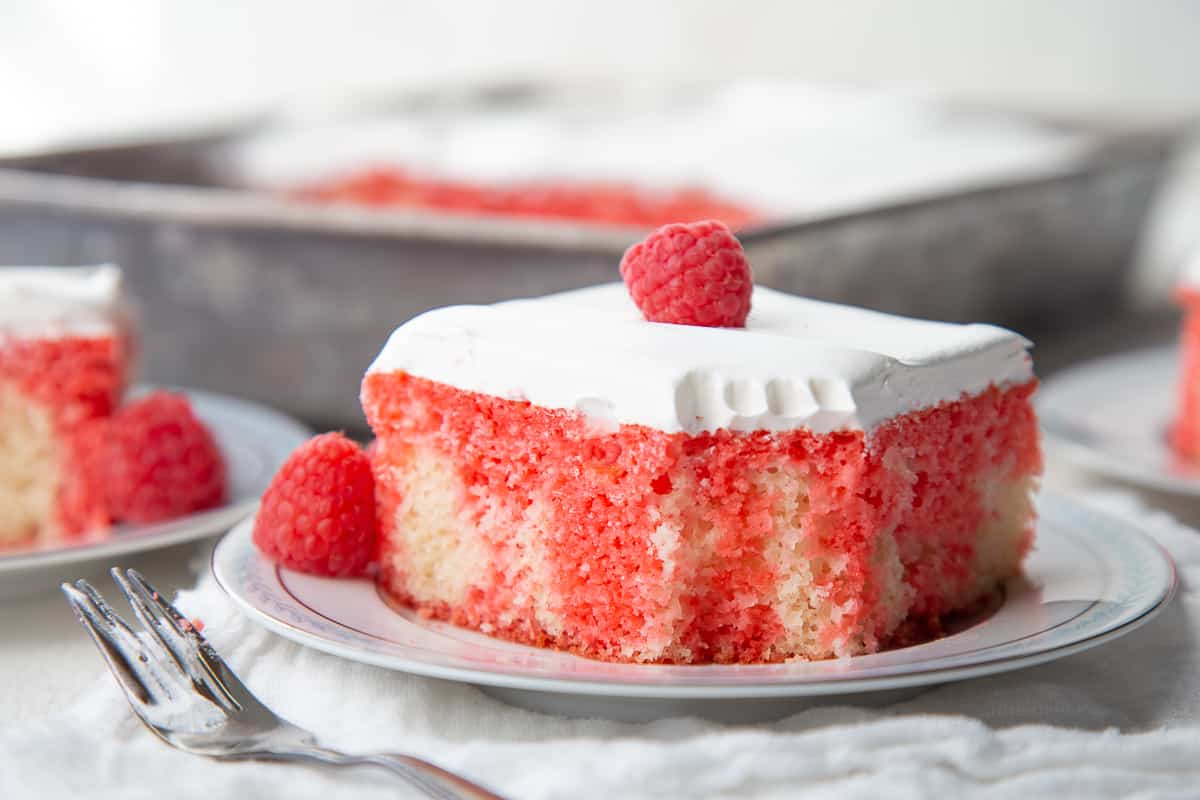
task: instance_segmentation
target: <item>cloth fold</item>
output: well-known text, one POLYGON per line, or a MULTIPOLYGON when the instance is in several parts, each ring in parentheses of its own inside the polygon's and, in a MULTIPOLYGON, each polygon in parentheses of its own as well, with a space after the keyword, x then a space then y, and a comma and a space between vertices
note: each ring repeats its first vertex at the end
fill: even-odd
MULTIPOLYGON (((177 599, 184 612, 204 620, 208 637, 262 700, 333 747, 414 753, 474 778, 513 798, 657 798, 960 797, 1015 798, 1196 797, 1200 792, 1200 597, 1200 534, 1142 506, 1131 494, 1089 492, 1085 501, 1138 521, 1175 557, 1182 581, 1179 596, 1157 620, 1115 642, 1048 664, 1003 675, 932 688, 904 702, 877 708, 815 707, 769 725, 724 726, 695 719, 670 719, 642 725, 556 718, 506 706, 470 686, 408 675, 346 661, 301 647, 262 630, 239 613, 209 575, 177 599)), ((186 798, 217 797, 360 798, 417 796, 386 773, 363 769, 347 771, 252 763, 216 763, 173 751, 141 727, 106 673, 74 705, 68 715, 0 732, 0 797, 186 798)))

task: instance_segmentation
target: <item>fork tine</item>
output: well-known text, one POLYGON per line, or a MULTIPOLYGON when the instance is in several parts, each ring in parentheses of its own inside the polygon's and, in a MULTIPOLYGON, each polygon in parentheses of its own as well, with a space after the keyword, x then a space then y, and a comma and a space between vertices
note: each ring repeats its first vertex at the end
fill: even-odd
POLYGON ((84 587, 77 587, 67 583, 61 584, 61 589, 78 620, 91 637, 134 708, 160 699, 160 687, 144 679, 144 670, 134 665, 141 663, 139 656, 140 643, 132 631, 105 615, 95 601, 99 594, 84 582, 84 587))
POLYGON ((103 624, 102 630, 107 630, 115 636, 115 643, 129 653, 148 658, 152 655, 147 651, 145 642, 121 615, 116 612, 94 586, 87 581, 80 579, 75 582, 74 589, 83 594, 87 601, 84 610, 93 612, 88 618, 103 624))
POLYGON ((90 610, 95 612, 88 616, 89 620, 105 623, 99 630, 112 634, 113 644, 120 649, 129 665, 138 675, 140 680, 151 692, 155 686, 160 689, 159 696, 172 699, 173 693, 188 687, 188 676, 173 660, 151 651, 146 639, 138 635, 120 615, 114 611, 104 598, 88 581, 76 580, 75 588, 87 598, 89 604, 84 606, 85 613, 90 610))
POLYGON ((109 572, 128 601, 141 624, 162 646, 167 654, 190 679, 195 689, 219 705, 227 707, 237 707, 236 703, 228 694, 200 657, 198 645, 181 630, 176 620, 168 616, 143 583, 136 583, 119 569, 114 567, 109 572))
POLYGON ((242 682, 195 626, 171 603, 166 600, 136 569, 128 569, 125 574, 140 598, 160 611, 175 632, 189 642, 190 651, 196 655, 207 673, 231 703, 241 709, 265 708, 255 696, 242 682))
POLYGON ((312 734, 275 715, 252 696, 196 629, 137 572, 113 570, 113 574, 147 631, 136 633, 87 581, 60 585, 73 612, 97 646, 139 720, 164 742, 181 750, 220 759, 255 758, 349 766, 371 764, 386 767, 433 798, 497 796, 422 760, 407 756, 351 756, 317 746, 312 734), (188 667, 196 661, 212 671, 223 692, 230 685, 248 699, 234 709, 216 702, 192 678, 188 667), (187 641, 182 664, 174 647, 183 647, 175 638, 187 641))

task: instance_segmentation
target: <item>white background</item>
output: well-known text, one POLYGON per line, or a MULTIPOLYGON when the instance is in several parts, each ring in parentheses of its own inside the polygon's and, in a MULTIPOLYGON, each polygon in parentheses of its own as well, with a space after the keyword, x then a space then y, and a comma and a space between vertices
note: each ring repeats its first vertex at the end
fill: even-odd
POLYGON ((1056 109, 1095 110, 1118 117, 1200 113, 1200 4, 1191 0, 905 0, 707 2, 610 0, 604 3, 531 0, 496 2, 387 0, 297 3, 278 0, 163 2, 156 0, 0 0, 0 148, 28 147, 52 140, 149 124, 155 126, 283 104, 322 102, 354 93, 489 80, 618 77, 624 81, 764 75, 843 80, 880 80, 930 86, 973 97, 1056 109))
MULTIPOLYGON (((1200 3, 1195 0, 837 0, 609 0, 605 2, 352 0, 209 0, 205 2, 154 0, 0 0, 0 153, 213 125, 259 112, 318 109, 402 90, 528 80, 599 80, 633 84, 750 76, 787 77, 809 80, 900 83, 981 101, 1124 121, 1200 118, 1200 3)), ((1200 244, 1200 162, 1200 156, 1172 182, 1143 242, 1135 285, 1143 298, 1162 303, 1180 265, 1200 244)))

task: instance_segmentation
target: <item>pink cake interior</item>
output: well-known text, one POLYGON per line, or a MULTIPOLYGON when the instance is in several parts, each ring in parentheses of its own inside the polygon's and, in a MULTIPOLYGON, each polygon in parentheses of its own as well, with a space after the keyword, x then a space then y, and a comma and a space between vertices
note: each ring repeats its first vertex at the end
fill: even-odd
POLYGON ((26 545, 33 542, 74 536, 107 525, 102 487, 93 482, 86 463, 94 451, 95 432, 88 423, 113 413, 126 381, 125 344, 117 337, 65 337, 48 339, 0 338, 0 547, 26 545))
POLYGON ((1193 462, 1200 461, 1200 291, 1186 290, 1179 293, 1179 300, 1185 308, 1185 317, 1180 333, 1180 346, 1181 358, 1177 388, 1177 415, 1171 430, 1170 441, 1177 454, 1186 461, 1193 462))
POLYGON ((676 663, 753 662, 852 655, 880 649, 909 621, 931 620, 969 605, 1018 572, 1033 529, 1032 493, 1041 467, 1036 420, 1029 401, 1035 382, 981 393, 895 418, 871 431, 684 434, 631 425, 603 430, 582 414, 465 391, 399 372, 369 374, 363 384, 363 405, 379 443, 373 452, 379 502, 381 586, 394 597, 428 615, 522 642, 555 647, 602 659, 676 663))

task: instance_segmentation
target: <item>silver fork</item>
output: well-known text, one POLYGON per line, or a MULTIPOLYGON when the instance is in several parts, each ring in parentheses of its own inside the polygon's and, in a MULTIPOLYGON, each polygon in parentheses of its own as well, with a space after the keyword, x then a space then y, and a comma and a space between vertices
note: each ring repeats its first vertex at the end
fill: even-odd
POLYGON ((167 744, 187 752, 223 760, 260 760, 313 763, 340 767, 370 765, 386 768, 436 800, 502 800, 500 796, 421 759, 401 754, 352 755, 318 746, 313 734, 276 715, 253 695, 194 626, 135 570, 112 569, 111 573, 145 630, 136 633, 88 582, 63 583, 61 587, 77 617, 93 639, 139 719, 167 744))

